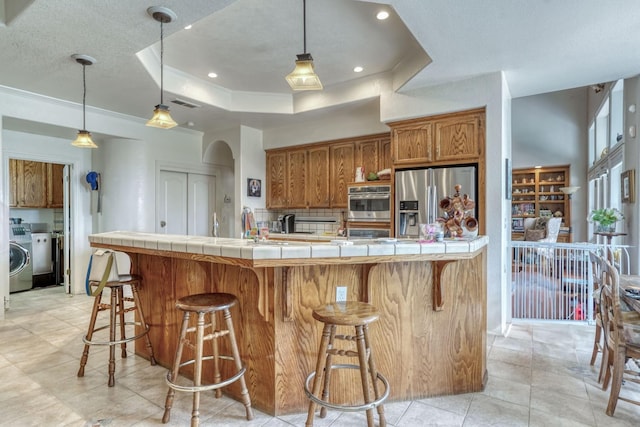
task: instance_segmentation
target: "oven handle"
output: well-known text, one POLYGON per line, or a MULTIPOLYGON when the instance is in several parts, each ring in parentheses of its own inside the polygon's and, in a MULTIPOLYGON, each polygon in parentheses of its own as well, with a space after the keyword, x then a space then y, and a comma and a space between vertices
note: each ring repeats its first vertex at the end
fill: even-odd
POLYGON ((389 199, 390 197, 390 193, 386 193, 384 194, 367 194, 351 195, 348 197, 352 200, 365 199, 389 199))

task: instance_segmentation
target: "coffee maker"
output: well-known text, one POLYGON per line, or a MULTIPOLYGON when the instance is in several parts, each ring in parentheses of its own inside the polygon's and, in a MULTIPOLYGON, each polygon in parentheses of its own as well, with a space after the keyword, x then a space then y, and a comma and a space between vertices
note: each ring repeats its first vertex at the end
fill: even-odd
POLYGON ((281 232, 284 233, 294 233, 295 229, 295 215, 293 214, 286 214, 278 216, 278 220, 280 221, 281 225, 281 232))

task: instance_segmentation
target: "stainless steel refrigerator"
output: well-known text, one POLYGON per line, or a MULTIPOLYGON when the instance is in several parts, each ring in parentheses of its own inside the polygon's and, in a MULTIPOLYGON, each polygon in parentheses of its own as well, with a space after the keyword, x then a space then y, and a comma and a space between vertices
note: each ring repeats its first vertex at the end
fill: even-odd
MULTIPOLYGON (((439 201, 455 194, 455 185, 461 185, 461 194, 467 194, 471 199, 476 201, 477 187, 477 166, 473 165, 466 166, 430 168, 400 171, 395 172, 395 223, 396 237, 404 237, 415 238, 419 237, 419 224, 435 222, 437 218, 442 216, 444 212, 439 209, 439 201)), ((477 204, 473 211, 473 216, 478 219, 477 204)))

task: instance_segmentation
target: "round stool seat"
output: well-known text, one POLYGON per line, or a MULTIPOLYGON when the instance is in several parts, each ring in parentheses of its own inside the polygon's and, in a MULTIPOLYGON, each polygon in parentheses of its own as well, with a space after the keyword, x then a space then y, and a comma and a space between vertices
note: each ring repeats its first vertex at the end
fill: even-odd
POLYGON ((237 303, 237 299, 234 295, 226 293, 203 293, 201 294, 190 295, 177 300, 176 307, 181 310, 202 313, 208 313, 227 309, 233 306, 237 303))
MULTIPOLYGON (((112 288, 119 287, 132 284, 138 282, 139 284, 142 280, 142 277, 138 275, 132 274, 130 275, 120 275, 118 281, 114 281, 106 282, 104 286, 108 288, 112 288)), ((90 284, 92 286, 98 286, 100 282, 96 281, 91 281, 90 284)))
POLYGON ((379 310, 371 304, 357 301, 345 301, 343 302, 334 302, 317 308, 312 311, 313 318, 321 322, 337 325, 351 326, 364 325, 375 321, 379 318, 380 314, 379 310))

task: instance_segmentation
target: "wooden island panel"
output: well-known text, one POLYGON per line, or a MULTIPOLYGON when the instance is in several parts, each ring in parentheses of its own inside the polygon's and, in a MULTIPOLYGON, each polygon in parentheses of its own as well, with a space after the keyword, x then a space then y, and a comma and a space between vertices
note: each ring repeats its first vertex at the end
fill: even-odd
MULTIPOLYGON (((323 325, 312 318, 312 308, 335 300, 336 286, 348 286, 348 299, 369 301, 382 311, 381 318, 370 326, 370 335, 379 371, 390 381, 390 401, 477 391, 483 389, 486 372, 486 248, 447 264, 442 271, 443 308, 435 312, 432 306, 433 262, 423 260, 358 264, 295 265, 282 267, 250 267, 199 260, 197 255, 175 257, 148 253, 130 253, 135 271, 144 277, 141 295, 147 320, 151 327, 150 336, 158 362, 168 368, 173 361, 182 314, 174 306, 179 297, 202 292, 228 292, 238 296, 239 306, 231 309, 241 356, 247 367, 246 379, 254 406, 272 415, 304 412, 309 404, 302 388, 305 378, 314 368, 323 325)), ((337 371, 330 395, 358 404, 346 396, 361 396, 358 370, 337 371)), ((240 393, 237 383, 224 390, 237 399, 240 393)), ((144 344, 136 343, 137 354, 145 355, 144 344)), ((354 363, 354 359, 338 359, 337 363, 354 363)), ((205 369, 205 378, 212 378, 212 373, 205 369)), ((352 327, 341 331, 353 335, 352 327)))

